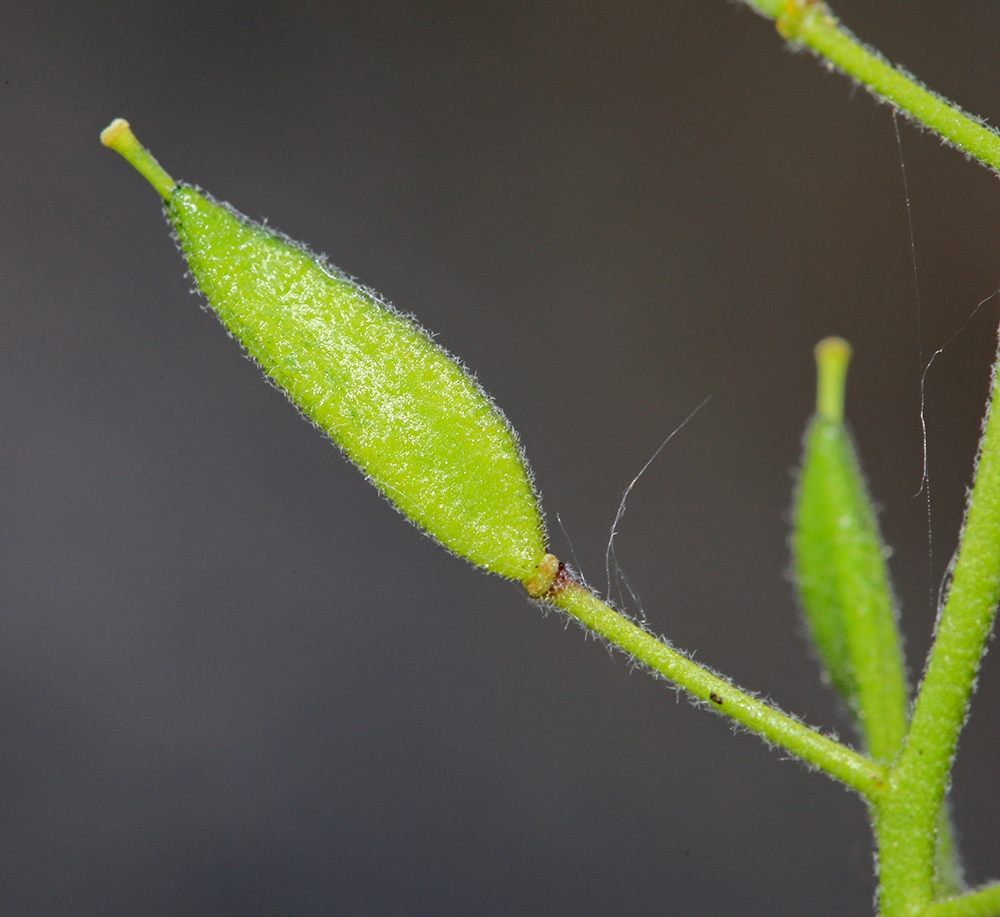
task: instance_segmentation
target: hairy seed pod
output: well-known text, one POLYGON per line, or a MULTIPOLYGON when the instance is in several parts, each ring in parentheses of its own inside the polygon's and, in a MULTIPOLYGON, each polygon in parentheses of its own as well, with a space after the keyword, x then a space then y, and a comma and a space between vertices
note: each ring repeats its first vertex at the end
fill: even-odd
POLYGON ((524 582, 535 595, 548 589, 546 538, 537 494, 513 428, 469 372, 414 321, 298 243, 252 221, 192 186, 174 182, 135 138, 121 118, 104 130, 102 141, 125 156, 164 198, 166 212, 196 283, 219 318, 269 376, 310 419, 323 430, 404 515, 456 554, 489 571, 524 582))
POLYGON ((898 751, 906 729, 907 691, 895 606, 885 558, 887 554, 851 437, 843 422, 843 390, 850 353, 849 344, 838 338, 827 338, 816 347, 819 376, 817 410, 805 435, 803 461, 795 500, 792 538, 793 568, 803 614, 828 677, 858 718, 858 726, 871 755, 890 760, 898 751))

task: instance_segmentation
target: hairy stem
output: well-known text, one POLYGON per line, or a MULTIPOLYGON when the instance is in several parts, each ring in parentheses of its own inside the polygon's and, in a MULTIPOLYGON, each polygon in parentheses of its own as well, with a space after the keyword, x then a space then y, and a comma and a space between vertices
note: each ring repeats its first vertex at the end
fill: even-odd
POLYGON ((924 678, 916 699, 908 736, 879 809, 877 831, 881 853, 882 911, 885 917, 915 913, 933 900, 936 879, 934 866, 938 818, 946 792, 959 733, 965 721, 985 645, 993 625, 1000 593, 1000 388, 996 383, 995 365, 990 403, 947 601, 941 611, 924 678))
POLYGON ((728 716, 745 727, 848 785, 870 800, 877 799, 886 777, 885 768, 761 701, 705 668, 646 631, 604 602, 579 582, 562 575, 544 598, 547 602, 565 611, 589 628, 679 686, 717 713, 728 716))
POLYGON ((927 90, 911 75, 891 65, 880 55, 857 40, 836 18, 822 0, 743 0, 755 11, 775 21, 779 33, 792 44, 806 47, 846 74, 859 81, 878 97, 890 103, 915 122, 933 131, 946 141, 967 153, 995 171, 1000 172, 1000 135, 947 100, 927 90))

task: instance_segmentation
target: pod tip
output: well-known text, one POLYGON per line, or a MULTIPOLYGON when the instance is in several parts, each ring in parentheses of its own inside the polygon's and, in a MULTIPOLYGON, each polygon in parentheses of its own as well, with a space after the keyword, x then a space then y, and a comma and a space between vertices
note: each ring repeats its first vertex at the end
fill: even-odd
POLYGON ((128 121, 117 117, 100 134, 101 143, 122 155, 152 186, 164 199, 168 199, 176 187, 176 183, 142 144, 138 140, 132 132, 128 121))
POLYGON ((822 340, 816 345, 815 352, 818 373, 817 388, 817 412, 825 419, 839 424, 843 419, 847 369, 852 355, 852 348, 846 340, 838 337, 829 337, 822 340))
POLYGON ((134 140, 128 121, 122 118, 116 118, 102 131, 100 137, 102 144, 113 149, 117 149, 123 139, 126 140, 130 137, 134 140))

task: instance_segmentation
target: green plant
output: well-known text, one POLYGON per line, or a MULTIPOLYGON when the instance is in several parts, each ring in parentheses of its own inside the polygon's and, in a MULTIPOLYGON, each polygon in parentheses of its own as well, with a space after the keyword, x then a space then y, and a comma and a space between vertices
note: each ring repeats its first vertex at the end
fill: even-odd
MULTIPOLYGON (((852 787, 868 802, 880 853, 880 911, 885 915, 999 914, 1000 885, 964 892, 946 814, 945 796, 952 758, 1000 590, 1000 431, 993 411, 985 429, 959 555, 923 683, 910 714, 884 551, 842 417, 847 350, 837 341, 821 347, 818 412, 809 430, 796 514, 796 563, 804 610, 829 675, 855 713, 867 753, 860 753, 798 722, 694 662, 600 599, 548 552, 536 498, 518 447, 506 423, 463 370, 410 323, 385 308, 373 296, 294 244, 232 213, 189 187, 177 185, 135 141, 124 122, 114 122, 103 137, 144 174, 164 199, 193 274, 219 317, 303 411, 322 427, 405 514, 451 549, 484 568, 523 582, 532 598, 562 609, 641 662, 685 688, 693 697, 852 787), (392 421, 370 437, 377 419, 392 421)), ((821 3, 752 3, 755 9, 776 19, 784 37, 812 48, 909 115, 994 168, 1000 167, 1000 138, 851 40, 821 3)))

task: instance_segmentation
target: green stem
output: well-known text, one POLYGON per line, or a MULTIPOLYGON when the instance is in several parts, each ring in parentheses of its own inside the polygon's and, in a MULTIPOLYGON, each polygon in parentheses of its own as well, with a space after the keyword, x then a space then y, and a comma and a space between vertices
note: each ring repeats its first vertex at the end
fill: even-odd
POLYGON ((933 900, 935 884, 934 868, 938 818, 944 799, 959 734, 963 725, 986 642, 992 628, 1000 593, 1000 388, 996 384, 995 365, 990 403, 965 521, 947 600, 940 614, 926 672, 916 700, 909 733, 879 809, 877 831, 881 853, 882 914, 886 917, 918 913, 933 900))
POLYGON ((734 686, 655 637, 609 606, 580 583, 562 576, 545 597, 546 601, 567 612, 588 627, 684 689, 715 712, 725 715, 798 757, 820 768, 871 800, 877 799, 884 784, 886 772, 882 766, 812 729, 734 686))
POLYGON ((821 0, 744 0, 753 10, 776 21, 778 32, 791 43, 807 47, 842 71, 860 82, 876 95, 889 102, 911 119, 935 132, 946 141, 964 151, 995 171, 1000 172, 1000 135, 952 103, 921 86, 912 76, 888 63, 881 55, 861 43, 844 28, 821 0))
POLYGON ((922 917, 998 917, 1000 913, 1000 881, 983 887, 975 891, 936 902, 927 907, 922 917))

